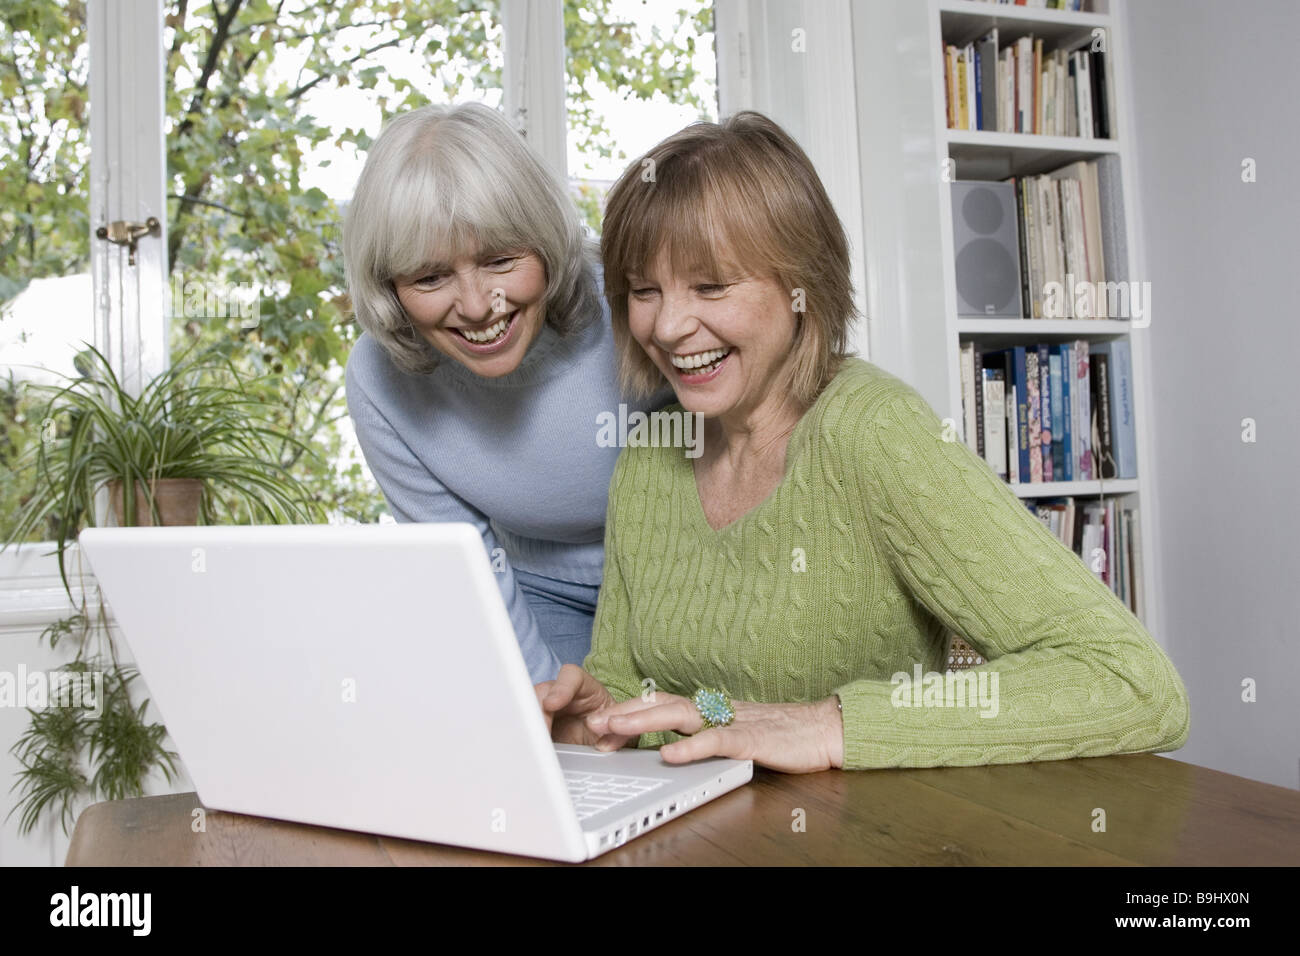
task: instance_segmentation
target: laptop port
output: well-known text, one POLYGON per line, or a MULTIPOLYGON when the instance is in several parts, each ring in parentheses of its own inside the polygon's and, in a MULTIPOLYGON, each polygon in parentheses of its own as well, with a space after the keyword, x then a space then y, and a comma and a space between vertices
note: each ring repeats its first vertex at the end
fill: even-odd
POLYGON ((641 824, 643 828, 649 826, 650 818, 647 814, 643 819, 641 824))
POLYGON ((677 803, 676 802, 669 804, 668 811, 670 813, 674 813, 677 809, 677 803))
POLYGON ((655 818, 657 820, 661 820, 664 816, 664 809, 660 809, 656 811, 655 818))

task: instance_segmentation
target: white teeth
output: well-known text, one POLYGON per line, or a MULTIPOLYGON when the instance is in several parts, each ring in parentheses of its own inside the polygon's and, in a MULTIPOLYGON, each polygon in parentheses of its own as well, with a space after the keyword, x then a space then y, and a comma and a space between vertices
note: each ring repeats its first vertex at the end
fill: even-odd
POLYGON ((731 348, 722 348, 683 356, 675 354, 671 356, 671 361, 674 366, 680 369, 694 369, 713 364, 723 358, 730 353, 731 348))
POLYGON ((456 329, 467 339, 477 344, 488 344, 501 336, 509 325, 513 314, 503 317, 487 329, 476 332, 463 328, 456 329))

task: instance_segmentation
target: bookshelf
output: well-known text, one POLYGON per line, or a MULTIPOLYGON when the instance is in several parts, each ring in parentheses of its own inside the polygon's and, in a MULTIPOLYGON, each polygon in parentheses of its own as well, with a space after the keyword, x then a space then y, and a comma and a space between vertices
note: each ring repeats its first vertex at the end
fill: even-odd
POLYGON ((1135 161, 1128 106, 1120 0, 1085 0, 1086 13, 970 0, 928 0, 933 129, 936 156, 940 250, 937 263, 942 275, 946 381, 933 387, 962 435, 966 424, 959 350, 971 342, 980 352, 1046 343, 1050 346, 1084 340, 1091 346, 1123 340, 1131 352, 1131 396, 1137 460, 1136 477, 1074 481, 1008 482, 1016 495, 1030 505, 1040 499, 1071 497, 1080 508, 1095 502, 1135 510, 1130 546, 1141 573, 1140 585, 1125 602, 1154 633, 1155 589, 1152 508, 1142 506, 1154 496, 1148 395, 1149 363, 1143 324, 1127 319, 1047 319, 972 317, 959 315, 951 179, 999 181, 1051 173, 1076 162, 1111 157, 1121 183, 1123 222, 1115 225, 1124 247, 1104 278, 1124 282, 1137 277, 1135 161), (1024 37, 1042 38, 1045 55, 1051 48, 1069 51, 1092 45, 1100 35, 1105 46, 1111 137, 1101 138, 949 128, 944 46, 976 43, 996 27, 1000 50, 1024 37))

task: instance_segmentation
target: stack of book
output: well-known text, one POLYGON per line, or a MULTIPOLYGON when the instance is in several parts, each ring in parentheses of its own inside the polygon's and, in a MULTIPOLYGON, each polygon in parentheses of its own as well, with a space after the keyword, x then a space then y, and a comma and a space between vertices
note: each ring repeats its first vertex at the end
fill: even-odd
POLYGON ((943 50, 948 128, 1110 139, 1116 126, 1113 113, 1114 95, 1110 86, 1111 66, 1104 48, 1104 34, 1078 50, 1044 50, 1044 40, 1028 34, 1001 48, 996 27, 979 39, 960 46, 946 43, 943 50))
POLYGON ((965 441, 1005 481, 1022 484, 1062 481, 1137 478, 1131 351, 1127 338, 1101 343, 1078 340, 1071 343, 1040 344, 982 351, 973 341, 963 344, 960 355, 965 441))
POLYGON ((1053 535, 1080 557, 1093 573, 1115 593, 1130 611, 1141 619, 1144 615, 1139 509, 1119 503, 1113 498, 1089 501, 1080 508, 1073 497, 1026 500, 1026 507, 1040 519, 1053 535))
POLYGON ((1052 319, 1132 318, 1145 303, 1130 302, 1127 283, 1113 281, 1126 272, 1127 245, 1123 225, 1119 156, 1107 155, 1094 160, 1075 162, 1048 174, 1007 179, 1015 188, 1021 281, 1022 316, 1052 319))

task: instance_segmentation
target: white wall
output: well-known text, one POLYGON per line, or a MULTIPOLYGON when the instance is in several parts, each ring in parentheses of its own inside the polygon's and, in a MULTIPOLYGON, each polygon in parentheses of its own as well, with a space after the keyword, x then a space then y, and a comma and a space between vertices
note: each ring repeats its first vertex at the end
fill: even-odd
POLYGON ((1163 572, 1162 637, 1186 683, 1192 706, 1191 736, 1179 759, 1294 789, 1300 785, 1300 651, 1300 397, 1295 392, 1300 364, 1300 312, 1295 305, 1300 269, 1299 133, 1295 121, 1300 90, 1293 54, 1300 35, 1300 8, 1291 0, 1131 0, 1125 4, 1139 166, 1137 185, 1146 278, 1152 285, 1151 347, 1154 445, 1161 482, 1157 496, 1161 537, 1155 544, 1163 572), (1241 162, 1249 156, 1257 163, 1257 182, 1243 183, 1241 162), (1249 677, 1257 684, 1257 703, 1242 702, 1242 682, 1249 677), (1257 442, 1241 441, 1245 417, 1256 421, 1257 442))

